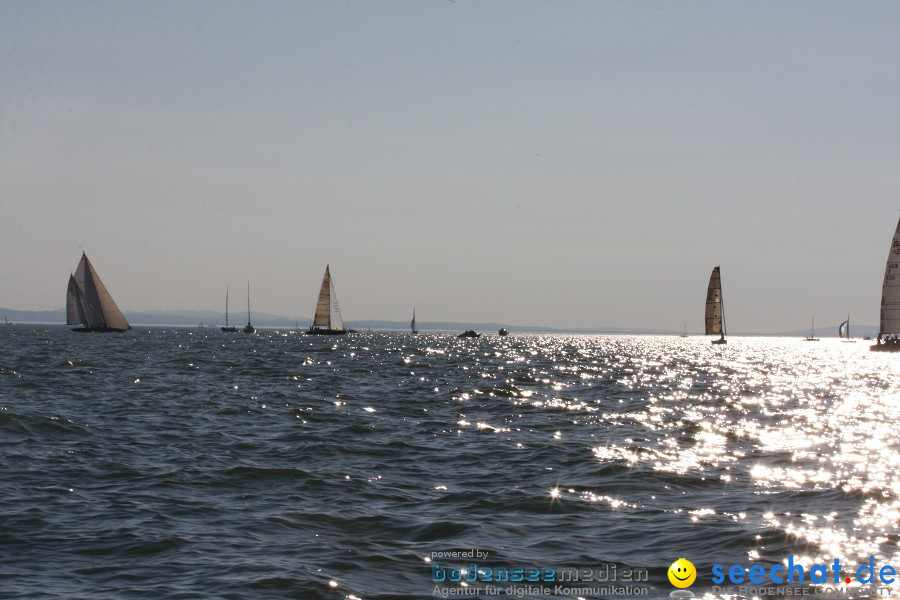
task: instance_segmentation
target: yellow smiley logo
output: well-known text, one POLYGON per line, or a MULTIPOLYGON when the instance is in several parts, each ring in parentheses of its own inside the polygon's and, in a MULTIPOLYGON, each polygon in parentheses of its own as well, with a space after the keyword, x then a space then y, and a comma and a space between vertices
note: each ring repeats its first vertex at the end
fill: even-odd
POLYGON ((680 558, 672 563, 669 568, 667 574, 672 585, 678 588, 686 588, 693 584, 696 578, 697 573, 693 564, 684 558, 680 558))

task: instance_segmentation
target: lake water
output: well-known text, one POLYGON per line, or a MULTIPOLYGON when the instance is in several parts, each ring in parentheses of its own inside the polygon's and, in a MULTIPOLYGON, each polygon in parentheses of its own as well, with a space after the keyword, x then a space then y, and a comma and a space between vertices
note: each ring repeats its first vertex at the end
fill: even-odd
POLYGON ((338 338, 266 329, 252 336, 209 329, 141 328, 124 334, 75 334, 64 328, 17 325, 0 330, 0 595, 4 598, 211 598, 412 599, 460 592, 481 597, 568 598, 670 597, 667 569, 680 556, 692 561, 699 575, 689 590, 698 598, 727 596, 713 581, 714 566, 784 565, 790 557, 807 568, 805 591, 820 597, 874 597, 877 593, 855 579, 860 564, 900 566, 900 499, 899 356, 868 352, 868 342, 733 337, 725 347, 700 337, 514 335, 461 340, 450 334, 362 333, 338 338), (809 584, 810 567, 838 560, 852 581, 843 596, 809 584), (568 568, 606 583, 547 584, 544 574, 568 568), (518 568, 539 570, 541 582, 487 582, 518 568), (448 554, 474 550, 474 558, 448 554))

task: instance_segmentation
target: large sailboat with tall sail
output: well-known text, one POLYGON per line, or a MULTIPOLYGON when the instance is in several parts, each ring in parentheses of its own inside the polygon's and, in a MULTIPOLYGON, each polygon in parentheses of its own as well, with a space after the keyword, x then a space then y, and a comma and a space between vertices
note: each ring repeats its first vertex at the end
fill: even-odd
POLYGON ((237 330, 235 326, 229 326, 229 289, 226 285, 226 291, 225 314, 225 326, 220 327, 222 332, 236 332, 237 330))
POLYGON ((71 330, 78 332, 124 332, 132 328, 114 301, 84 252, 74 274, 70 274, 67 291, 66 309, 68 325, 82 325, 71 330))
POLYGON ((330 266, 327 264, 317 302, 314 320, 307 333, 313 335, 339 335, 347 333, 343 322, 330 272, 330 266))
POLYGON ((713 270, 709 279, 705 309, 705 331, 706 335, 720 335, 721 338, 712 340, 712 344, 727 344, 725 336, 726 332, 724 314, 724 306, 721 283, 720 267, 716 266, 713 270))
POLYGON ((900 221, 898 221, 887 258, 885 275, 883 280, 879 332, 876 344, 870 346, 871 351, 900 351, 900 309, 900 269, 900 221))
POLYGON ((247 325, 243 329, 244 333, 252 334, 256 332, 256 329, 252 326, 250 316, 250 287, 248 281, 247 288, 247 303, 248 321, 247 325))

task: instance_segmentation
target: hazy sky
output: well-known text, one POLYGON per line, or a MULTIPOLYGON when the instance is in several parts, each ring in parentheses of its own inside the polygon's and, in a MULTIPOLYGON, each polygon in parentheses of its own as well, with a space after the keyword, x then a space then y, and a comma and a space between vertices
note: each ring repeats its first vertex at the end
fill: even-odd
POLYGON ((556 1, 457 0, 64 2, 1 0, 0 19, 0 307, 46 310, 63 307, 68 276, 85 250, 124 312, 155 309, 223 309, 226 283, 239 295, 250 279, 255 311, 311 317, 325 265, 329 263, 345 320, 407 320, 415 304, 419 320, 496 321, 521 325, 591 328, 609 326, 701 329, 706 285, 711 269, 720 263, 729 331, 768 332, 839 323, 849 311, 854 322, 877 325, 884 266, 900 203, 900 2, 556 1))

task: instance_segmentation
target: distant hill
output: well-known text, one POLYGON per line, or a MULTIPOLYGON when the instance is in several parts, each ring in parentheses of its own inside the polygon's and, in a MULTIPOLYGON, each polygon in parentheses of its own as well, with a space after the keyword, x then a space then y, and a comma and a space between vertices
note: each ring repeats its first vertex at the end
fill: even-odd
MULTIPOLYGON (((673 335, 682 334, 680 330, 610 327, 577 329, 514 325, 490 322, 475 323, 469 322, 417 322, 417 328, 421 331, 462 331, 468 329, 486 333, 495 332, 504 327, 512 333, 606 334, 673 335)), ((195 310, 128 312, 124 315, 132 325, 194 327, 204 324, 209 327, 224 325, 224 313, 215 311, 195 310)), ((14 323, 49 324, 63 324, 67 321, 64 308, 51 311, 25 311, 0 308, 0 314, 4 314, 8 320, 14 323)), ((313 320, 309 317, 290 317, 263 313, 251 312, 251 320, 254 326, 266 328, 307 328, 313 320)), ((405 331, 409 330, 409 321, 368 320, 346 322, 347 326, 360 331, 369 329, 405 331)), ((853 337, 877 336, 879 327, 853 324, 852 331, 853 337)), ((789 337, 806 337, 810 330, 797 330, 788 332, 755 335, 769 335, 789 337)), ((815 335, 819 337, 837 337, 837 327, 816 329, 815 335)), ((230 325, 241 326, 244 322, 240 314, 230 319, 230 325)), ((734 331, 732 335, 747 335, 734 331)), ((694 336, 698 332, 689 332, 694 336)))

